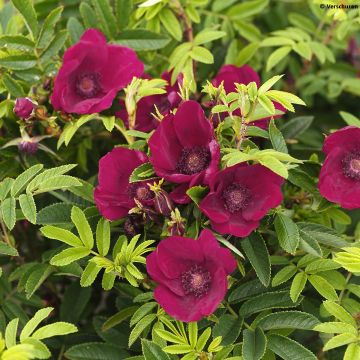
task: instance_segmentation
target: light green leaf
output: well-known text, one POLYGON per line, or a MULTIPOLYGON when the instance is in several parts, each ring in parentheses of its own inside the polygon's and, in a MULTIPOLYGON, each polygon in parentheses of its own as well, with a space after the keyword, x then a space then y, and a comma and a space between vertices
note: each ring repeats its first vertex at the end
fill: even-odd
POLYGON ((75 235, 71 232, 67 230, 53 226, 49 225, 42 227, 40 230, 43 235, 48 238, 58 240, 67 244, 74 247, 79 247, 83 246, 83 244, 80 239, 80 238, 75 235))
POLYGON ((11 191, 11 195, 15 197, 21 192, 26 185, 28 183, 42 170, 43 166, 42 164, 38 164, 33 166, 26 170, 16 178, 12 186, 11 191))
POLYGON ((93 262, 89 262, 83 272, 80 281, 80 285, 83 287, 87 287, 92 285, 101 269, 102 268, 98 266, 93 262))
POLYGON ((105 256, 108 254, 110 246, 110 222, 103 218, 100 220, 97 225, 96 234, 96 244, 100 255, 105 256))
POLYGON ((1 216, 5 224, 8 228, 10 231, 14 228, 16 221, 16 199, 12 197, 8 198, 6 198, 1 204, 1 216))
POLYGON ((65 322, 57 322, 52 324, 46 325, 40 328, 33 333, 32 338, 39 340, 41 340, 56 336, 61 336, 66 335, 77 332, 78 330, 76 326, 72 324, 65 322))
POLYGON ((335 301, 338 300, 338 296, 335 290, 331 284, 325 279, 322 277, 318 275, 311 275, 307 277, 309 278, 308 279, 312 285, 317 291, 320 294, 327 299, 335 301))
POLYGON ((348 346, 345 352, 343 360, 356 360, 360 358, 360 347, 358 344, 354 343, 353 343, 349 345, 348 346))
POLYGON ((52 311, 53 311, 53 307, 47 307, 37 311, 34 316, 30 319, 24 327, 20 335, 20 340, 21 342, 26 339, 30 337, 33 332, 42 321, 47 318, 52 311))
POLYGON ((356 326, 356 322, 354 318, 341 306, 333 301, 324 301, 323 304, 326 310, 332 315, 336 318, 343 322, 347 323, 353 326, 356 326))
POLYGON ((299 296, 303 290, 306 284, 307 280, 307 275, 303 272, 299 272, 294 278, 291 285, 290 292, 290 296, 293 302, 295 302, 297 301, 299 296))
POLYGON ((30 0, 11 0, 11 1, 15 7, 20 13, 23 17, 25 21, 25 23, 30 33, 31 32, 33 36, 34 37, 35 37, 37 32, 38 23, 36 13, 34 9, 33 2, 30 0))
POLYGON ((283 46, 274 51, 269 57, 267 61, 266 67, 266 71, 269 71, 275 66, 283 59, 288 55, 291 50, 291 47, 289 46, 283 46))
POLYGON ((75 206, 72 208, 71 215, 71 219, 74 224, 75 225, 78 232, 81 240, 85 247, 89 248, 87 249, 92 249, 94 245, 94 240, 91 227, 90 226, 83 211, 79 208, 75 206))
POLYGON ((357 341, 357 336, 351 333, 344 333, 337 335, 330 339, 325 345, 323 349, 325 351, 327 351, 344 345, 352 343, 357 341))
POLYGON ((67 249, 66 249, 62 251, 51 259, 50 264, 56 266, 64 266, 70 264, 75 261, 85 257, 89 255, 91 250, 87 248, 83 247, 75 247, 67 249))
POLYGON ((289 265, 284 267, 273 277, 272 282, 272 286, 275 287, 287 281, 297 272, 297 268, 295 265, 291 264, 289 265))
POLYGON ((26 54, 23 54, 19 55, 10 55, 2 56, 0 59, 0 66, 14 70, 24 70, 32 68, 36 65, 36 58, 34 55, 26 54))
POLYGON ((214 62, 214 58, 213 56, 209 50, 203 47, 198 46, 194 46, 191 50, 189 54, 190 54, 191 58, 202 63, 209 64, 215 63, 214 62))
POLYGON ((292 46, 293 50, 302 57, 309 61, 310 61, 312 56, 312 52, 311 48, 308 43, 304 42, 298 42, 292 46))
POLYGON ((337 322, 324 322, 326 323, 319 324, 315 326, 313 330, 320 332, 332 334, 333 333, 352 333, 356 335, 357 334, 357 330, 354 326, 347 323, 337 322))
POLYGON ((39 36, 37 42, 37 47, 41 49, 46 47, 50 41, 54 33, 55 27, 57 23, 60 19, 63 9, 63 6, 60 6, 51 11, 44 21, 44 22, 40 31, 39 36))
POLYGON ((169 356, 163 351, 159 345, 151 341, 142 338, 141 343, 142 347, 142 351, 145 360, 170 360, 169 356))
POLYGON ((225 36, 226 36, 226 32, 209 29, 204 29, 197 34, 194 39, 194 44, 197 45, 201 45, 205 43, 211 42, 215 40, 219 39, 225 36))
POLYGON ((159 13, 158 15, 160 20, 162 24, 170 35, 175 39, 178 41, 181 41, 183 33, 182 29, 180 25, 179 21, 172 11, 168 8, 164 7, 159 13))
POLYGON ((19 318, 14 318, 16 319, 11 320, 6 327, 5 334, 5 339, 6 347, 9 348, 16 345, 16 338, 19 320, 19 318))

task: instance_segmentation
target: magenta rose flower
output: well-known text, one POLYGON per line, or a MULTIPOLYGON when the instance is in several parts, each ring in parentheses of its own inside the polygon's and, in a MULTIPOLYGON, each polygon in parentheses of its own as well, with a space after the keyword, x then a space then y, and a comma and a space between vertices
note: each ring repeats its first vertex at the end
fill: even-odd
POLYGON ((142 151, 126 149, 128 148, 117 147, 100 159, 99 166, 98 185, 95 190, 94 197, 96 204, 101 214, 106 218, 110 220, 116 220, 125 217, 130 209, 135 207, 134 197, 141 202, 151 201, 154 195, 147 184, 147 182, 141 182, 129 183, 129 178, 135 168, 148 161, 147 157, 142 151))
MULTIPOLYGON (((180 104, 181 100, 180 96, 178 94, 180 90, 179 85, 182 81, 182 77, 179 75, 178 81, 172 86, 170 81, 171 75, 167 72, 162 73, 162 79, 168 81, 168 85, 165 87, 166 93, 144 97, 137 104, 135 129, 144 132, 149 132, 155 129, 159 125, 159 121, 152 115, 156 113, 156 107, 161 115, 165 116, 170 113, 171 110, 175 108, 180 104)), ((126 126, 128 127, 128 115, 125 107, 125 103, 122 99, 120 102, 121 109, 116 112, 116 116, 123 120, 126 126)))
POLYGON ((171 236, 161 241, 154 252, 149 255, 146 260, 147 271, 150 276, 157 284, 154 294, 156 300, 170 316, 180 321, 187 322, 198 321, 214 312, 224 298, 228 289, 227 276, 236 269, 236 261, 229 250, 221 247, 211 231, 204 229, 197 240, 185 237, 171 236))
MULTIPOLYGON (((235 83, 248 85, 251 82, 255 82, 258 88, 260 85, 260 77, 254 69, 248 65, 244 65, 240 67, 233 65, 223 65, 217 75, 216 75, 212 81, 213 85, 217 87, 223 82, 224 88, 227 94, 228 93, 236 91, 235 83)), ((252 124, 261 128, 266 129, 271 118, 270 116, 266 118, 257 120, 252 124)), ((286 110, 282 105, 276 102, 273 102, 275 109, 280 111, 285 112, 286 110)), ((233 113, 239 116, 241 115, 239 109, 233 113)), ((275 118, 282 116, 280 115, 276 115, 272 117, 275 118)))
POLYGON ((201 201, 199 206, 202 212, 210 219, 212 228, 216 231, 222 234, 229 234, 240 237, 246 237, 255 229, 259 226, 260 219, 265 216, 269 209, 276 207, 282 202, 282 196, 281 187, 283 179, 265 167, 259 164, 253 165, 238 164, 221 171, 212 177, 209 184, 210 190, 209 194, 201 201))
POLYGON ((353 209, 360 208, 360 128, 352 126, 347 126, 326 137, 323 148, 326 158, 320 172, 319 181, 319 189, 322 196, 328 200, 336 203, 347 209, 353 209))
POLYGON ((15 104, 13 111, 14 111, 15 115, 22 119, 26 120, 30 118, 33 114, 33 112, 36 106, 32 101, 31 99, 27 98, 17 98, 15 104))
POLYGON ((214 134, 212 126, 205 116, 204 112, 199 104, 194 101, 186 101, 180 105, 175 115, 169 114, 162 120, 159 126, 149 140, 149 145, 151 152, 151 156, 150 160, 154 167, 156 174, 170 182, 181 184, 171 194, 172 199, 176 202, 181 203, 186 203, 190 201, 189 197, 186 194, 186 190, 193 186, 201 184, 207 184, 210 175, 217 171, 220 157, 220 152, 219 145, 214 138, 214 134))
POLYGON ((95 29, 89 29, 82 36, 80 41, 65 51, 63 63, 56 77, 51 101, 55 110, 63 111, 68 113, 87 114, 99 112, 109 108, 118 91, 122 89, 129 84, 134 76, 138 77, 142 75, 144 67, 133 50, 123 46, 113 45, 107 44, 104 35, 99 31, 95 29))

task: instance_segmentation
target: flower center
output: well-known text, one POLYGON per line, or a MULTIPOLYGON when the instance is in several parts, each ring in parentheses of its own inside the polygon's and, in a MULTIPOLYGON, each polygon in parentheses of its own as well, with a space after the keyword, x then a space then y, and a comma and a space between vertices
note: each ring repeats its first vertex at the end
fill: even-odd
POLYGON ((154 194, 150 189, 146 182, 138 182, 130 184, 129 194, 131 198, 135 198, 140 201, 144 201, 152 199, 154 196, 154 194))
POLYGON ((181 276, 181 280, 184 291, 186 295, 192 294, 198 298, 203 296, 207 294, 210 288, 211 282, 211 276, 209 272, 205 269, 198 265, 194 265, 190 270, 183 272, 181 276))
POLYGON ((84 98, 90 98, 94 97, 101 91, 100 80, 100 74, 98 73, 86 73, 79 76, 76 81, 76 91, 78 95, 84 98))
POLYGON ((204 147, 195 147, 191 148, 184 148, 182 151, 176 167, 176 170, 183 174, 190 175, 201 172, 207 168, 210 162, 211 158, 210 152, 208 148, 204 147))
POLYGON ((224 205, 227 210, 232 213, 234 213, 238 211, 247 205, 249 197, 249 190, 241 185, 237 183, 233 183, 226 187, 223 191, 222 196, 224 200, 224 205))
POLYGON ((360 180, 360 151, 359 151, 348 154, 342 161, 342 166, 344 175, 349 178, 356 180, 360 180))

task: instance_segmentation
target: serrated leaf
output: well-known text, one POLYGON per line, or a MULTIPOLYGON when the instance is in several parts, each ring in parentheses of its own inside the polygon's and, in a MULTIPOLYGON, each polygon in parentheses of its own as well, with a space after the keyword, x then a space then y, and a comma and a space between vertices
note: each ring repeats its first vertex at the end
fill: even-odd
POLYGON ((109 359, 113 360, 118 359, 124 359, 129 358, 130 354, 117 346, 111 344, 98 342, 94 342, 90 343, 84 343, 70 347, 64 354, 67 359, 72 360, 104 360, 109 359))
POLYGON ((309 275, 308 278, 311 284, 317 291, 320 294, 327 299, 335 301, 338 300, 338 296, 335 290, 331 284, 325 279, 322 277, 318 275, 309 275))
POLYGON ((104 331, 108 330, 117 325, 121 323, 128 318, 133 315, 138 308, 137 306, 133 306, 121 310, 106 320, 102 326, 103 331, 104 331))
POLYGON ((76 326, 72 324, 65 322, 57 322, 52 324, 46 325, 40 328, 33 333, 32 338, 39 340, 41 340, 56 336, 61 336, 66 335, 77 332, 78 330, 76 326))
POLYGON ((340 305, 336 303, 333 301, 324 301, 323 304, 326 310, 336 318, 343 322, 347 323, 353 326, 356 326, 356 322, 354 318, 340 305))
POLYGON ((33 197, 32 194, 28 193, 29 194, 21 194, 19 197, 19 203, 22 211, 26 219, 33 224, 36 224, 37 213, 36 209, 36 205, 33 197))
POLYGON ((156 319, 157 315, 155 314, 149 314, 144 317, 139 321, 131 332, 129 338, 129 346, 130 348, 133 344, 138 338, 146 327, 149 325, 156 319))
POLYGON ((213 338, 216 338, 220 336, 222 337, 221 345, 226 346, 232 344, 236 341, 242 329, 243 323, 243 319, 240 317, 236 318, 232 315, 228 314, 223 314, 219 319, 217 324, 213 328, 212 334, 213 338))
POLYGON ((163 351, 159 345, 151 341, 144 339, 141 340, 142 347, 142 351, 145 360, 170 360, 169 356, 163 351))
POLYGON ((273 52, 269 57, 267 61, 266 67, 266 71, 269 71, 275 66, 283 59, 288 55, 291 50, 291 47, 289 46, 282 46, 273 52))
POLYGON ((16 199, 12 197, 8 198, 7 198, 2 202, 1 203, 1 216, 5 224, 10 231, 14 228, 16 221, 16 199))
POLYGON ((56 24, 60 19, 63 10, 63 6, 60 6, 51 11, 47 17, 45 19, 41 29, 39 35, 37 42, 37 47, 41 49, 47 46, 54 32, 56 24))
POLYGON ((24 172, 17 177, 13 183, 11 190, 11 195, 15 197, 21 192, 26 185, 28 183, 42 170, 43 166, 42 164, 37 164, 24 171, 24 172))
POLYGON ((22 341, 29 337, 30 337, 33 332, 41 322, 42 321, 47 318, 52 311, 53 311, 53 307, 46 307, 46 308, 38 310, 35 314, 27 323, 24 327, 20 335, 20 341, 22 341))
POLYGON ((26 54, 23 54, 19 55, 10 55, 2 56, 0 59, 0 66, 14 70, 24 70, 32 68, 36 65, 36 57, 33 55, 26 54))
POLYGON ((75 261, 85 257, 89 255, 91 250, 87 248, 83 247, 74 247, 72 248, 66 249, 62 251, 51 259, 50 264, 54 265, 55 266, 64 266, 70 264, 75 261))
POLYGON ((215 63, 214 62, 214 58, 210 51, 207 49, 203 47, 199 46, 194 46, 191 50, 189 54, 191 57, 193 59, 202 63, 209 64, 215 63))
POLYGON ((101 267, 97 266, 95 263, 91 262, 89 262, 85 268, 82 274, 80 281, 80 285, 83 287, 87 287, 92 285, 101 269, 101 267))
POLYGON ((97 248, 99 252, 100 255, 105 256, 108 254, 110 246, 110 224, 106 219, 102 218, 98 223, 97 225, 96 234, 96 240, 97 248))
POLYGON ((320 332, 332 334, 333 333, 352 333, 356 335, 357 334, 357 330, 354 326, 347 323, 337 322, 324 322, 326 323, 319 324, 315 326, 313 330, 320 332))
POLYGON ((357 336, 351 333, 342 333, 331 338, 325 345, 323 349, 325 351, 326 351, 357 341, 357 336))
POLYGON ((183 32, 178 19, 177 18, 171 10, 165 7, 158 14, 160 21, 167 31, 172 37, 178 41, 181 41, 183 32))
POLYGON ((268 132, 269 130, 269 135, 272 145, 274 149, 280 152, 288 153, 288 151, 286 143, 284 138, 281 132, 276 126, 274 120, 270 121, 268 132))
POLYGON ((261 328, 257 328, 253 331, 254 330, 245 329, 243 333, 243 340, 242 355, 244 360, 260 360, 263 356, 265 352, 267 340, 261 328))
POLYGON ((257 326, 261 327, 263 330, 282 329, 292 329, 311 330, 317 325, 321 322, 314 316, 310 314, 304 312, 298 311, 284 311, 282 312, 278 312, 267 315, 258 322, 257 326))
POLYGON ((26 282, 25 289, 27 299, 30 299, 35 292, 49 276, 50 276, 53 271, 54 273, 54 269, 53 267, 46 264, 41 264, 33 271, 32 271, 26 282))
POLYGON ((316 356, 309 350, 303 347, 302 345, 295 341, 286 337, 279 335, 272 334, 268 338, 268 348, 272 350, 276 354, 285 360, 317 360, 316 356))
POLYGON ((74 224, 75 225, 78 232, 81 240, 84 246, 89 249, 92 249, 94 245, 94 240, 92 232, 92 230, 86 217, 83 211, 79 208, 75 206, 72 208, 71 215, 71 219, 74 224))
POLYGON ((264 286, 268 286, 270 282, 271 276, 271 270, 269 254, 264 240, 259 233, 253 233, 248 237, 241 241, 241 246, 254 269, 257 275, 264 286))
POLYGON ((272 281, 272 286, 275 287, 289 280, 291 277, 295 275, 297 271, 297 267, 295 265, 291 264, 287 266, 282 268, 273 278, 272 281))
POLYGON ((290 296, 293 302, 296 302, 298 299, 306 284, 307 280, 307 275, 303 272, 299 272, 294 278, 291 285, 290 292, 290 296))
POLYGON ((11 320, 6 327, 5 334, 5 339, 6 347, 9 348, 16 345, 16 338, 19 320, 19 318, 14 318, 16 319, 11 320))
POLYGON ((126 30, 122 31, 120 35, 118 35, 114 43, 130 47, 135 50, 140 50, 144 51, 160 49, 164 47, 170 42, 170 38, 164 36, 144 29, 134 29, 130 30, 126 30))
POLYGON ((3 242, 0 242, 0 254, 12 256, 19 256, 18 250, 13 247, 3 242))
POLYGON ((292 254, 294 254, 300 241, 300 237, 299 230, 296 224, 288 217, 282 214, 278 213, 276 216, 274 223, 280 246, 286 251, 292 254))
POLYGON ((58 240, 67 244, 74 247, 79 247, 83 246, 83 244, 80 239, 80 238, 75 235, 71 232, 67 230, 53 226, 49 225, 42 227, 40 230, 43 235, 48 238, 58 240))
POLYGON ((15 7, 20 13, 23 17, 25 21, 25 23, 29 31, 32 33, 33 37, 35 37, 37 32, 38 24, 36 13, 34 9, 33 2, 30 0, 11 0, 11 1, 15 7))
POLYGON ((219 39, 225 36, 227 32, 214 30, 209 29, 205 29, 196 34, 196 35, 194 39, 194 44, 199 45, 201 45, 205 43, 211 42, 215 40, 219 39))

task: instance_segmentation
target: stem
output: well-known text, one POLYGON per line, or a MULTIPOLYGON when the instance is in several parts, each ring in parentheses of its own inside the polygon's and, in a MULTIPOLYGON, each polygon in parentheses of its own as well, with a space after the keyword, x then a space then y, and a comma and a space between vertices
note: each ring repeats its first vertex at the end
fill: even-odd
POLYGON ((345 294, 346 288, 346 286, 349 282, 352 276, 352 274, 353 273, 349 272, 346 278, 346 283, 344 289, 341 290, 339 297, 339 304, 341 304, 341 302, 345 294))
POLYGON ((226 301, 224 301, 224 304, 228 311, 237 318, 239 317, 237 313, 233 310, 230 304, 226 301))
POLYGON ((0 222, 2 231, 3 233, 3 237, 6 243, 10 246, 12 246, 10 239, 8 235, 6 227, 2 219, 3 218, 0 218, 0 222))
POLYGON ((131 135, 130 137, 126 132, 126 129, 122 128, 120 125, 115 123, 116 130, 117 129, 118 129, 124 137, 128 144, 131 145, 134 143, 134 139, 131 135))

